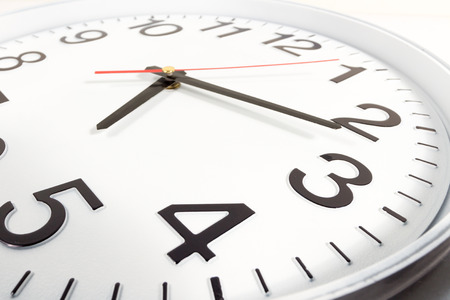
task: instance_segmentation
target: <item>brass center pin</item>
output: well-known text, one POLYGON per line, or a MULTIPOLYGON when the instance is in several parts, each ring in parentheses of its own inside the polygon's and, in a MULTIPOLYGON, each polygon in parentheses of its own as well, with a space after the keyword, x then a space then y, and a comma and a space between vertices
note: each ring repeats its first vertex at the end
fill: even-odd
MULTIPOLYGON (((176 69, 172 66, 165 66, 167 67, 163 67, 162 70, 169 78, 174 74, 175 70, 176 69)), ((175 81, 175 82, 166 88, 167 89, 175 89, 179 88, 181 84, 180 83, 175 81)))

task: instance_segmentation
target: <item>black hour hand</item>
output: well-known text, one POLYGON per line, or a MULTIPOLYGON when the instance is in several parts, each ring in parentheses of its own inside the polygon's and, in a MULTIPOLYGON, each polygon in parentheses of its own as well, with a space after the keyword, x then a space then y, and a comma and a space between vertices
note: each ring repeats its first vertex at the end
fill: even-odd
POLYGON ((174 84, 174 80, 169 79, 162 77, 148 87, 121 107, 115 111, 99 123, 97 125, 97 130, 105 129, 109 127, 117 122, 143 104, 162 91, 173 84, 174 84))

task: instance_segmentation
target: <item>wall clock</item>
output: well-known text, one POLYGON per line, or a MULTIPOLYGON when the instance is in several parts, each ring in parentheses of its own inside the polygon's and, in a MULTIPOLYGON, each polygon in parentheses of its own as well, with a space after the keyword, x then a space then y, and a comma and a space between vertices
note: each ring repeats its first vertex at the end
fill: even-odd
POLYGON ((353 19, 286 1, 174 1, 167 3, 140 0, 103 2, 96 1, 69 1, 0 17, 0 27, 11 29, 0 33, 0 176, 2 184, 0 210, 1 299, 247 299, 324 299, 390 296, 431 267, 448 252, 450 229, 448 190, 450 183, 448 121, 449 69, 432 56, 389 33, 353 19))

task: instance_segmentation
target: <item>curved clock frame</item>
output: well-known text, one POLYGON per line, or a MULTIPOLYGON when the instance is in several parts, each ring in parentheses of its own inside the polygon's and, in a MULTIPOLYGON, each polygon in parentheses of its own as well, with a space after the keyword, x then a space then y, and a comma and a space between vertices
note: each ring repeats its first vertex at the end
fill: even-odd
MULTIPOLYGON (((450 102, 447 97, 450 93, 450 69, 448 65, 416 45, 380 28, 352 18, 335 13, 282 0, 198 0, 192 1, 172 0, 169 6, 166 2, 149 0, 128 0, 125 9, 121 0, 111 0, 106 3, 99 0, 72 0, 0 16, 0 27, 9 29, 0 33, 0 42, 5 41, 35 32, 68 24, 86 21, 94 19, 137 14, 179 13, 216 14, 256 19, 285 24, 301 28, 342 41, 371 55, 391 65, 417 83, 434 101, 435 107, 447 129, 447 136, 449 131, 450 102)), ((414 242, 395 254, 357 273, 313 289, 278 299, 287 300, 321 297, 343 297, 340 299, 361 299, 361 297, 387 297, 392 296, 416 280, 434 266, 450 252, 450 196, 447 190, 446 199, 442 208, 429 230, 414 242)), ((445 174, 450 179, 450 169, 445 174)))

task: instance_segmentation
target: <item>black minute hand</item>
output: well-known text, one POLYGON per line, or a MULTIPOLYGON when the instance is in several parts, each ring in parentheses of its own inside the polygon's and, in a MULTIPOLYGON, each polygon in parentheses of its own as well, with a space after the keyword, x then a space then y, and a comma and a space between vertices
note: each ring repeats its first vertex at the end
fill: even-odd
POLYGON ((335 129, 341 128, 340 124, 314 116, 286 107, 235 91, 209 83, 185 75, 185 72, 176 71, 172 72, 165 71, 154 73, 168 79, 176 80, 178 82, 186 84, 203 89, 240 100, 249 103, 282 113, 295 117, 327 127, 335 129))

